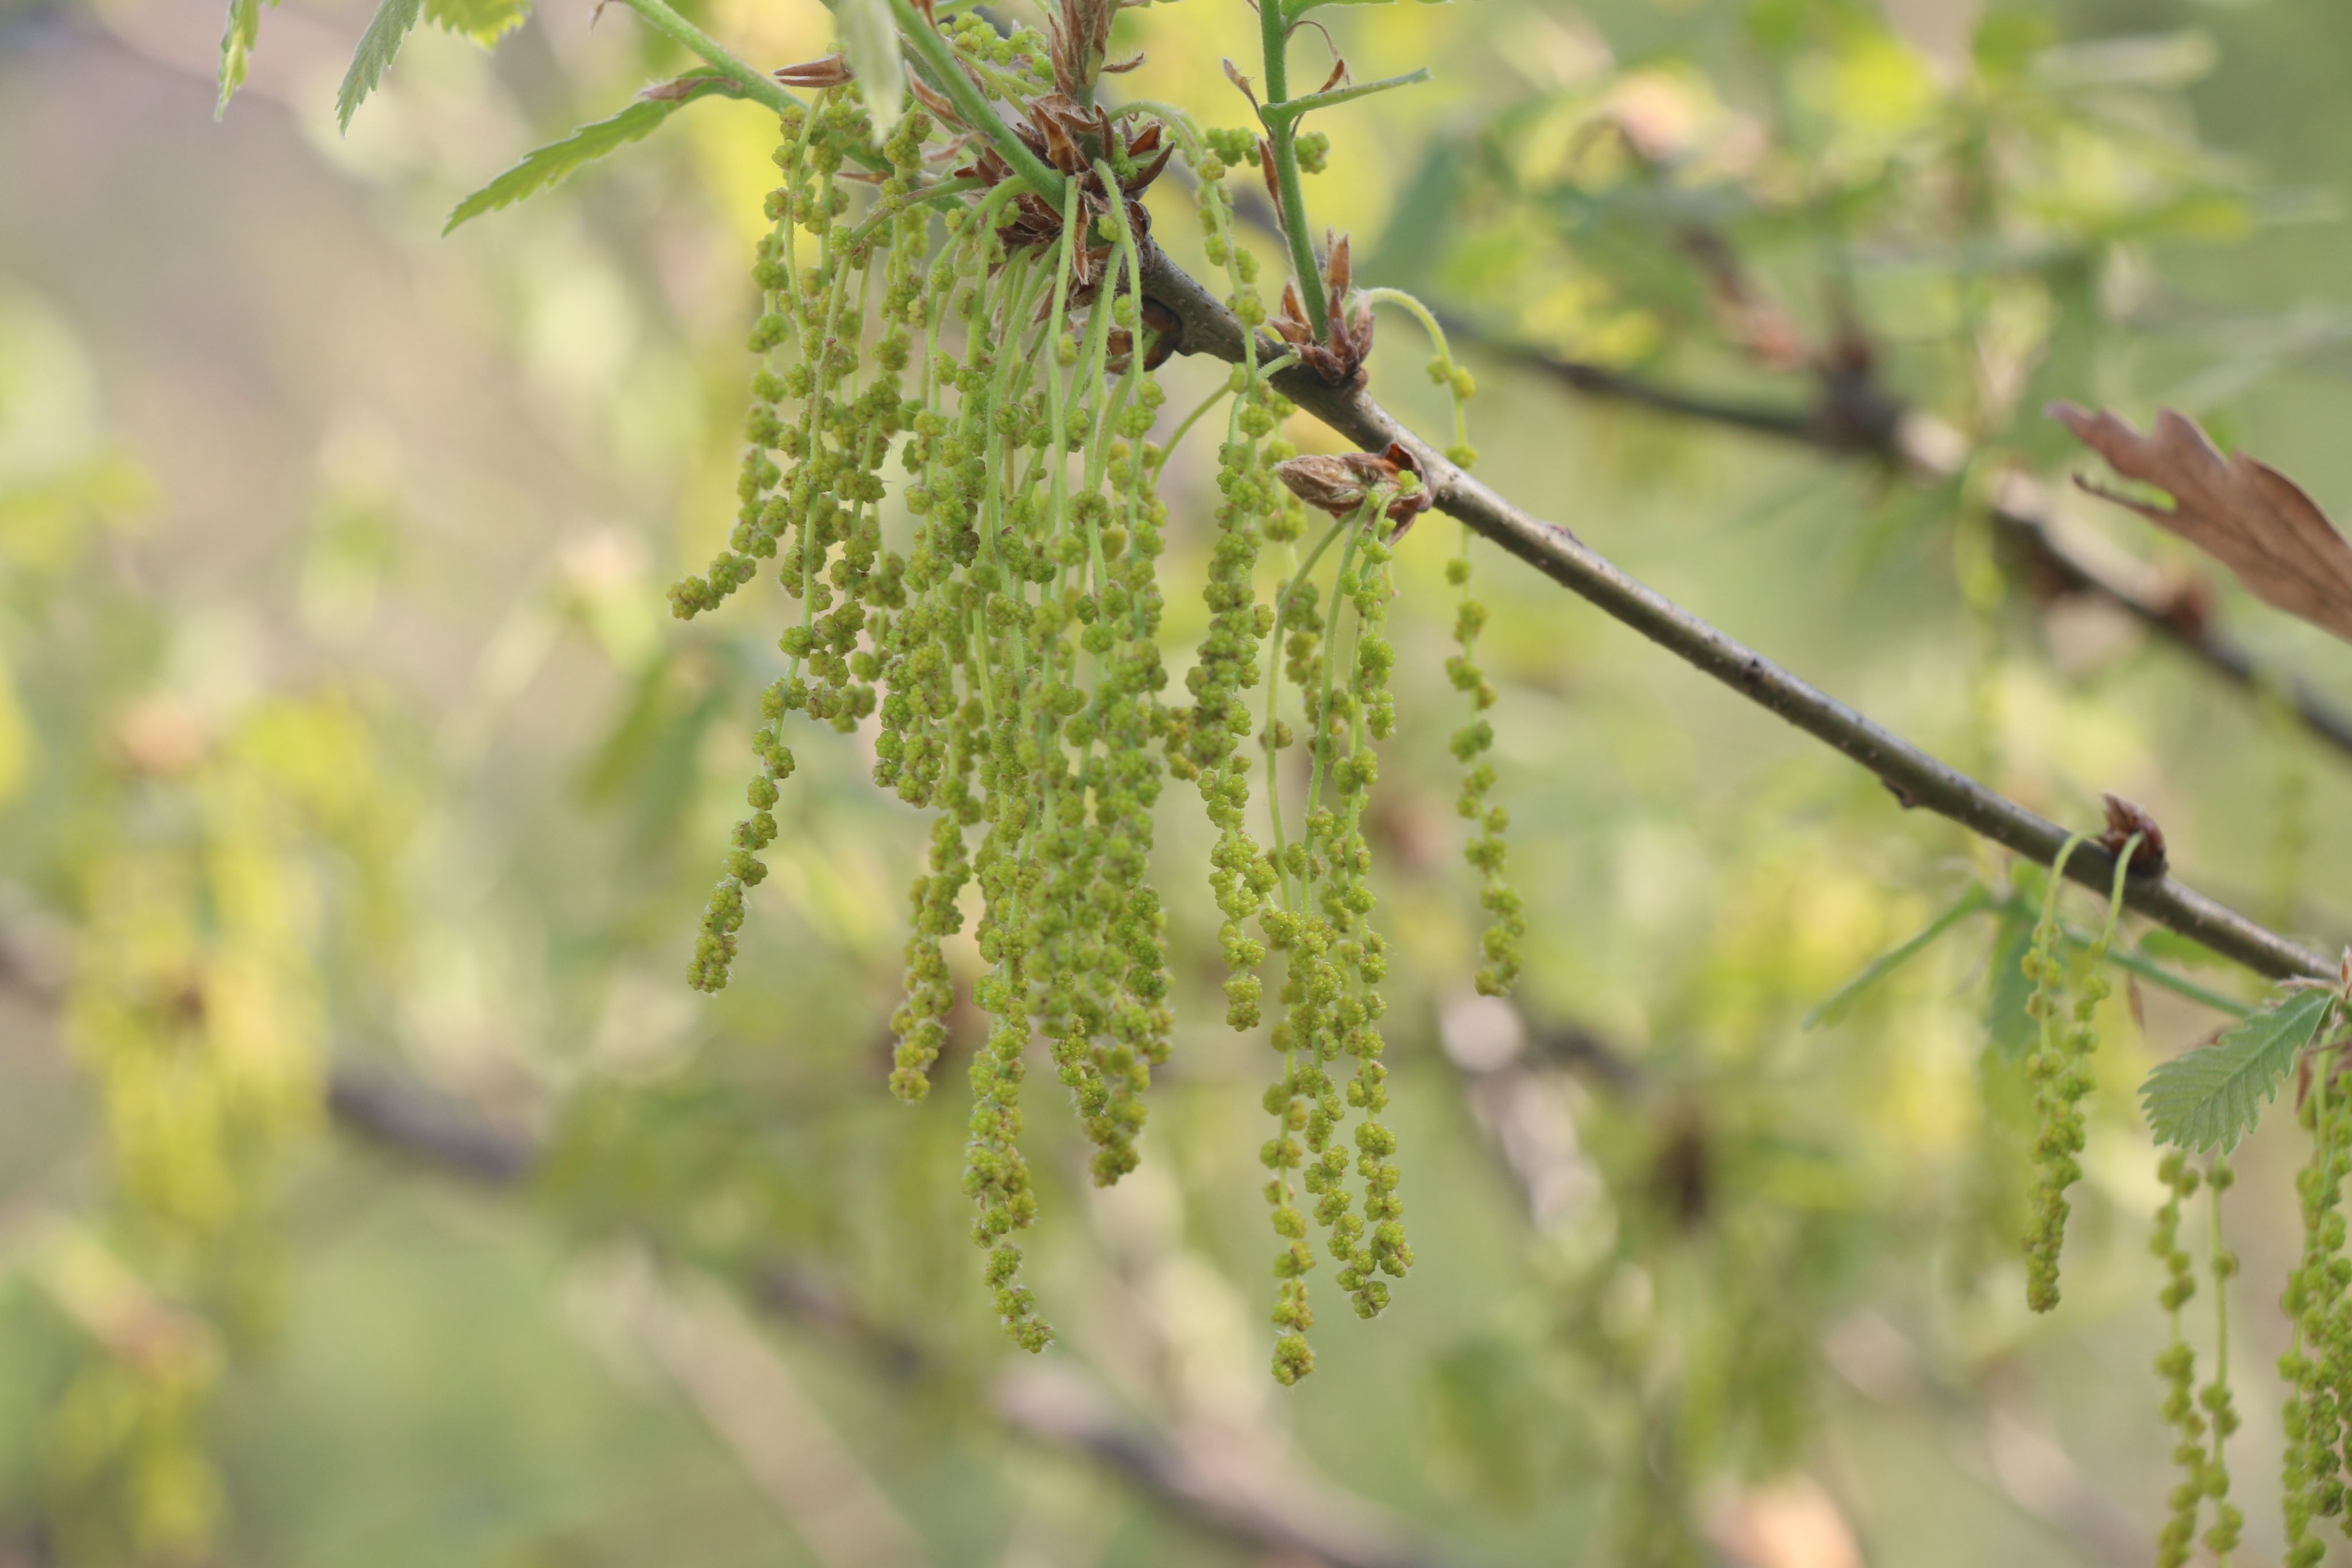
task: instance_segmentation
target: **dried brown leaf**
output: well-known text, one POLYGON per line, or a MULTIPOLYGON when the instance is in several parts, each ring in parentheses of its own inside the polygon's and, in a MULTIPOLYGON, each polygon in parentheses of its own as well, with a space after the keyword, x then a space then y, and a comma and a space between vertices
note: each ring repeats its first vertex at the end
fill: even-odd
POLYGON ((1231 58, 1227 57, 1221 62, 1228 78, 1252 104, 1254 110, 1258 109, 1258 103, 1250 77, 1241 71, 1231 58))
POLYGON ((2167 845, 2163 831, 2145 808, 2117 794, 2103 794, 2106 828, 2097 841, 2113 854, 2123 855, 2127 845, 2132 845, 2130 867, 2133 874, 2161 874, 2168 867, 2167 845), (2135 837, 2140 841, 2132 846, 2135 837))
POLYGON ((2160 411, 2149 434, 2143 435, 2109 410, 2094 413, 2072 403, 2057 403, 2047 411, 2126 478, 2159 488, 2174 497, 2171 507, 2152 505, 2077 478, 2082 488, 2137 512, 2224 564, 2259 598, 2352 642, 2352 548, 2315 503, 2286 476, 2241 453, 2224 457, 2193 422, 2171 410, 2160 411))
POLYGON ((1391 444, 1383 454, 1355 452, 1329 455, 1307 455, 1277 464, 1276 473, 1291 492, 1311 507, 1339 517, 1349 515, 1378 489, 1390 493, 1383 511, 1400 538, 1414 518, 1432 505, 1433 498, 1424 485, 1407 491, 1398 486, 1402 475, 1408 473, 1420 479, 1419 463, 1402 444, 1391 444))
MULTIPOLYGON (((1283 214, 1283 203, 1275 155, 1269 141, 1262 137, 1258 142, 1261 171, 1269 199, 1278 214, 1283 214)), ((1286 216, 1283 221, 1287 224, 1286 216)))
POLYGON ((845 85, 853 79, 853 72, 845 54, 836 52, 817 59, 776 68, 772 74, 782 85, 810 90, 817 90, 845 85))
POLYGON ((960 126, 963 123, 951 100, 910 72, 907 84, 914 99, 936 119, 946 124, 960 126))
POLYGON ((740 98, 743 91, 738 84, 709 70, 698 68, 674 79, 654 84, 641 89, 637 96, 641 100, 686 102, 709 93, 740 98))

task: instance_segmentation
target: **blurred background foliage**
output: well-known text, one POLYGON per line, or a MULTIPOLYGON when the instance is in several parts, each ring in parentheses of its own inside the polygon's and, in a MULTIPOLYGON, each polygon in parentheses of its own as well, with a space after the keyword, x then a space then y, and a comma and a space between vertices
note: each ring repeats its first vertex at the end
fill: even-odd
MULTIPOLYGON (((1161 813, 1180 1020, 1140 1172, 1098 1193, 1061 1117, 1032 1118, 1045 1204, 1033 1278, 1065 1341, 1032 1364, 995 1333, 962 1234, 961 1090, 908 1110, 882 1092, 916 825, 867 787, 865 738, 806 745, 731 989, 705 1002, 680 977, 747 767, 747 722, 780 661, 761 609, 673 625, 661 592, 728 525, 771 122, 741 104, 708 104, 549 199, 437 238, 449 206, 511 160, 685 63, 621 14, 542 5, 488 52, 425 29, 346 138, 331 107, 362 6, 295 0, 268 14, 247 93, 212 123, 217 16, 184 0, 0 5, 0 1563, 1007 1563, 2119 1564, 2146 1557, 2167 1487, 2147 1218, 2160 1196, 2132 1086, 2217 1019, 2158 990, 2112 1003, 2062 1310, 2030 1317, 2019 1262, 2030 1089, 1997 1039, 2018 1025, 2018 920, 1984 913, 1819 1028, 1808 1012, 1975 881, 2011 891, 2000 860, 1482 546, 1502 780, 1532 933, 1517 1009, 1469 996, 1477 911, 1452 810, 1444 518, 1400 554, 1400 732, 1376 797, 1381 916, 1398 948, 1389 1032, 1419 1270, 1381 1322, 1328 1321, 1313 1379, 1273 1388, 1256 1150, 1263 1046, 1223 1030, 1203 825, 1181 791, 1161 813)), ((2001 8, 1947 0, 1484 0, 1323 13, 1360 80, 1429 65, 1434 83, 1331 111, 1317 214, 1357 236, 1359 280, 1420 290, 1462 335, 1483 476, 1755 646, 2044 813, 2087 826, 2105 789, 2148 806, 2191 879, 2319 942, 2346 933, 2347 758, 2102 602, 2018 568, 1987 519, 2004 473, 2065 471, 2043 400, 2181 406, 2331 498, 2352 497, 2352 281, 2343 270, 2352 13, 2315 0, 2087 0, 2001 8), (1951 461, 1906 475, 1851 424, 1897 404, 1938 421, 1951 461), (1627 385, 1707 404, 1660 412, 1627 385)), ((2250 1552, 2275 1546, 2277 1284, 2294 1252, 2295 1130, 2275 1116, 2231 1197, 2250 1552)), ((1121 24, 1150 59, 1135 89, 1240 124, 1218 57, 1250 54, 1255 23, 1233 0, 1187 0, 1121 24)), ((825 53, 831 20, 813 0, 709 0, 705 25, 763 64, 825 53)), ((1208 446, 1171 468, 1171 659, 1198 641, 1208 446)), ((2255 606, 2197 600, 2265 660, 2352 704, 2344 650, 2255 606)), ((2061 499, 2053 525, 2172 586, 2191 565, 2144 528, 2061 499)), ((1374 386, 1424 430, 1446 413, 1393 330, 1374 386)), ((1179 361, 1167 371, 1181 411, 1216 372, 1179 361)))

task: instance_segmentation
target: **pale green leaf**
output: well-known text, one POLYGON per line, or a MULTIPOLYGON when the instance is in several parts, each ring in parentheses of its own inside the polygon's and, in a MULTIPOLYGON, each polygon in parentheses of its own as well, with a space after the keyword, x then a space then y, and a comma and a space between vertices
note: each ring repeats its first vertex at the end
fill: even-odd
POLYGON ((887 0, 836 0, 835 17, 843 52, 879 134, 887 137, 903 115, 906 87, 900 41, 887 0))
POLYGON ((219 93, 215 113, 216 119, 224 114, 230 100, 247 77, 251 56, 257 43, 260 20, 261 0, 230 0, 227 22, 222 42, 218 77, 219 93))
POLYGON ((358 106, 375 88, 421 14, 423 0, 382 0, 360 40, 335 101, 340 128, 346 130, 358 106))
POLYGON ((1911 938, 1873 961, 1805 1017, 1802 1027, 1809 1029, 1839 1021, 1858 999, 1877 984, 1930 946, 1937 939, 1968 917, 1992 906, 1994 901, 1982 886, 1972 885, 1911 938))
POLYGON ((614 115, 577 129, 570 137, 530 152, 518 163, 462 201, 452 213, 445 226, 445 235, 472 218, 518 203, 564 180, 583 166, 647 136, 685 103, 712 93, 740 96, 735 84, 714 72, 696 72, 655 89, 614 115))
POLYGON ((446 31, 463 36, 487 47, 527 19, 530 10, 530 0, 425 0, 425 18, 446 31))
POLYGON ((2155 1067, 2139 1092, 2150 1126, 2159 1142, 2189 1150, 2216 1148, 2226 1154, 2249 1132, 2294 1067, 2298 1056, 2320 1032, 2337 1002, 2332 992, 2314 988, 2298 990, 2229 1029, 2213 1044, 2188 1051, 2155 1067))

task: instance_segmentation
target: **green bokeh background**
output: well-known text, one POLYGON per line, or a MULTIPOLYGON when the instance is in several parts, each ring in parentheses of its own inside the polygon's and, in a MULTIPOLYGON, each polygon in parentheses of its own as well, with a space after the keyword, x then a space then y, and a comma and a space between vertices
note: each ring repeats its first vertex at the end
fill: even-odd
MULTIPOLYGON (((331 111, 361 7, 296 0, 266 16, 254 77, 218 124, 216 16, 184 0, 0 6, 0 1563, 49 1562, 55 1401, 92 1350, 41 1281, 59 1233, 107 1234, 109 1168, 56 988, 108 891, 85 881, 121 811, 126 726, 159 713, 201 749, 273 705, 348 716, 349 753, 295 726, 373 828, 304 851, 320 892, 306 943, 321 1060, 439 1097, 553 1152, 519 1190, 423 1171, 320 1119, 293 1159, 278 1326, 237 1354, 207 1419, 228 1507, 222 1563, 467 1566, 856 1562, 875 1540, 940 1564, 1293 1563, 1234 1542, 1081 1454, 1022 1437, 994 1414, 1004 1378, 1079 1377, 1124 1421, 1220 1457, 1310 1510, 1421 1546, 1433 1562, 1892 1565, 2137 1562, 2151 1550, 2168 1477, 2151 1358, 2165 1331, 2142 1239, 2158 1190, 2132 1093, 2148 1063, 2203 1038, 2218 1020, 2158 993, 2110 1009, 2061 1312, 2029 1316, 2012 1235, 2026 1158, 2016 1080, 1984 1053, 1990 922, 1977 921, 1826 1028, 1801 1020, 1874 954, 1916 930, 1970 877, 2006 874, 1955 831, 1489 549, 1476 550, 1496 679, 1499 795, 1532 926, 1520 1002, 1535 1044, 1500 1073, 1468 1071, 1443 1047, 1463 1011, 1477 915, 1444 739, 1456 723, 1443 570, 1454 524, 1422 523, 1399 559, 1402 731, 1382 759, 1376 880, 1398 952, 1389 1018, 1416 1265, 1386 1318, 1363 1324, 1327 1303, 1318 1369, 1295 1392, 1265 1378, 1268 1252, 1255 1156, 1269 1053, 1219 1023, 1207 836, 1189 790, 1161 807, 1160 872, 1176 941, 1178 1058, 1155 1090, 1145 1169, 1107 1196, 1043 1075, 1033 1076, 1029 1145, 1045 1188, 1034 1282, 1064 1339, 1039 1366, 1002 1343, 978 1283, 958 1187, 960 1071, 917 1110, 884 1092, 887 1030, 920 833, 867 785, 866 740, 812 737, 736 982, 706 1000, 684 987, 695 920, 746 775, 781 610, 757 590, 720 616, 676 624, 662 590, 727 524, 772 123, 740 104, 698 105, 556 195, 439 237, 444 214, 492 172, 680 64, 620 11, 546 5, 493 54, 424 29, 377 99, 338 133, 331 111), (860 1330, 806 1313, 730 1337, 729 1288, 788 1260, 846 1304, 860 1330), (713 1407, 730 1386, 781 1435, 787 1469, 848 1500, 848 1557, 713 1407), (1530 1196, 1483 1117, 1490 1091, 1540 1131, 1546 1187, 1530 1196), (1572 1031, 1604 1040, 1622 1074, 1545 1051, 1572 1031), (1797 1545, 1758 1546, 1757 1521, 1790 1517, 1797 1545)), ((1970 501, 1871 465, 1565 392, 1503 340, 1682 385, 1801 407, 1811 384, 1727 351, 1671 233, 1639 214, 1565 245, 1544 201, 1479 172, 1483 126, 1529 160, 1618 92, 1695 133, 1763 134, 1780 109, 1823 138, 1824 160, 1885 142, 1891 194, 1849 231, 1821 213, 1734 214, 1760 279, 1809 331, 1846 275, 1887 386, 1967 424, 1975 401, 1954 349, 1979 260, 1940 202, 1932 105, 1959 102, 1981 16, 1967 5, 1469 1, 1324 12, 1359 80, 1429 64, 1435 81, 1330 112, 1331 170, 1309 182, 1317 216, 1358 235, 1360 280, 1419 289, 1481 329, 1463 353, 1481 476, 1790 669, 2075 826, 2113 789, 2149 806, 2195 883, 2315 941, 2341 941, 2347 761, 2096 610, 2012 591, 1997 610, 1970 609, 1970 501), (1780 12, 1815 40, 1792 61, 1758 42, 1780 12)), ((2352 506, 2352 12, 2319 1, 2072 3, 2032 7, 2048 39, 2157 66, 2079 102, 2194 171, 2197 202, 2087 250, 2071 307, 2016 286, 2003 331, 2034 397, 2180 404, 2327 500, 2352 506)), ((2227 1218, 2246 1272, 2233 1298, 2249 1555, 2274 1552, 2279 1283, 2299 1244, 2291 1177, 2302 1135, 2275 1112, 2243 1156, 2227 1218)), ((1255 46, 1234 0, 1186 0, 1122 24, 1150 56, 1135 89, 1238 124, 1242 108, 1217 68, 1255 46)), ((1171 467, 1170 643, 1180 674, 1201 623, 1211 451, 1171 467)), ((764 63, 821 55, 830 29, 814 0, 722 0, 699 14, 764 63)), ((2342 646, 2223 591, 2237 634, 2352 705, 2342 646)), ((2137 175, 2077 146, 2038 233, 2073 235, 2137 175)), ((1443 425, 1404 318, 1384 319, 1374 386, 1420 429, 1443 425)), ((2080 466, 2015 396, 1982 419, 1989 462, 2080 466)), ((2187 557, 2123 516, 2065 503, 2072 523, 2145 559, 2187 557)), ((1181 256, 1185 204, 1154 197, 1162 238, 1181 256)), ((1214 383, 1180 361, 1169 385, 1179 410, 1214 383)))

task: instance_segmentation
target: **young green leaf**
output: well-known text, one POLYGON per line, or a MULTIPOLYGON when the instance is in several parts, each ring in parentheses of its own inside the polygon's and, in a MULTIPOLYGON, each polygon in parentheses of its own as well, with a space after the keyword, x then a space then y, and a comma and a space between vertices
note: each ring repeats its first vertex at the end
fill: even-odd
POLYGON ((445 225, 444 235, 474 217, 514 204, 558 183, 586 164, 648 135, 682 105, 712 93, 740 97, 737 84, 713 71, 698 71, 646 90, 639 99, 613 116, 577 129, 570 137, 530 152, 520 162, 458 204, 445 225))
POLYGON ((2211 1045, 2190 1051, 2155 1067, 2139 1092, 2150 1126, 2159 1142, 2192 1151, 2218 1148, 2226 1154, 2247 1133, 2294 1068, 2299 1053, 2319 1034, 2338 1002, 2333 992, 2315 988, 2298 990, 2229 1029, 2211 1045))
POLYGON ((227 24, 223 37, 218 77, 219 93, 215 114, 216 120, 224 114, 230 99, 247 78, 251 56, 257 42, 260 18, 261 0, 230 0, 227 24))
POLYGON ((340 129, 346 131, 357 108, 375 88, 409 32, 414 28, 422 12, 423 0, 382 0, 360 40, 335 101, 340 129))
POLYGON ((896 127, 904 111, 905 77, 899 37, 887 0, 839 0, 835 12, 843 51, 878 132, 886 138, 896 127))
POLYGON ((446 31, 456 33, 487 47, 524 21, 530 13, 530 0, 425 0, 425 18, 446 31))
POLYGON ((1922 952, 1963 919, 1992 906, 1993 899, 1981 885, 1972 884, 1954 902, 1911 938, 1873 961, 1805 1017, 1801 1026, 1806 1029, 1838 1022, 1866 991, 1922 952))

